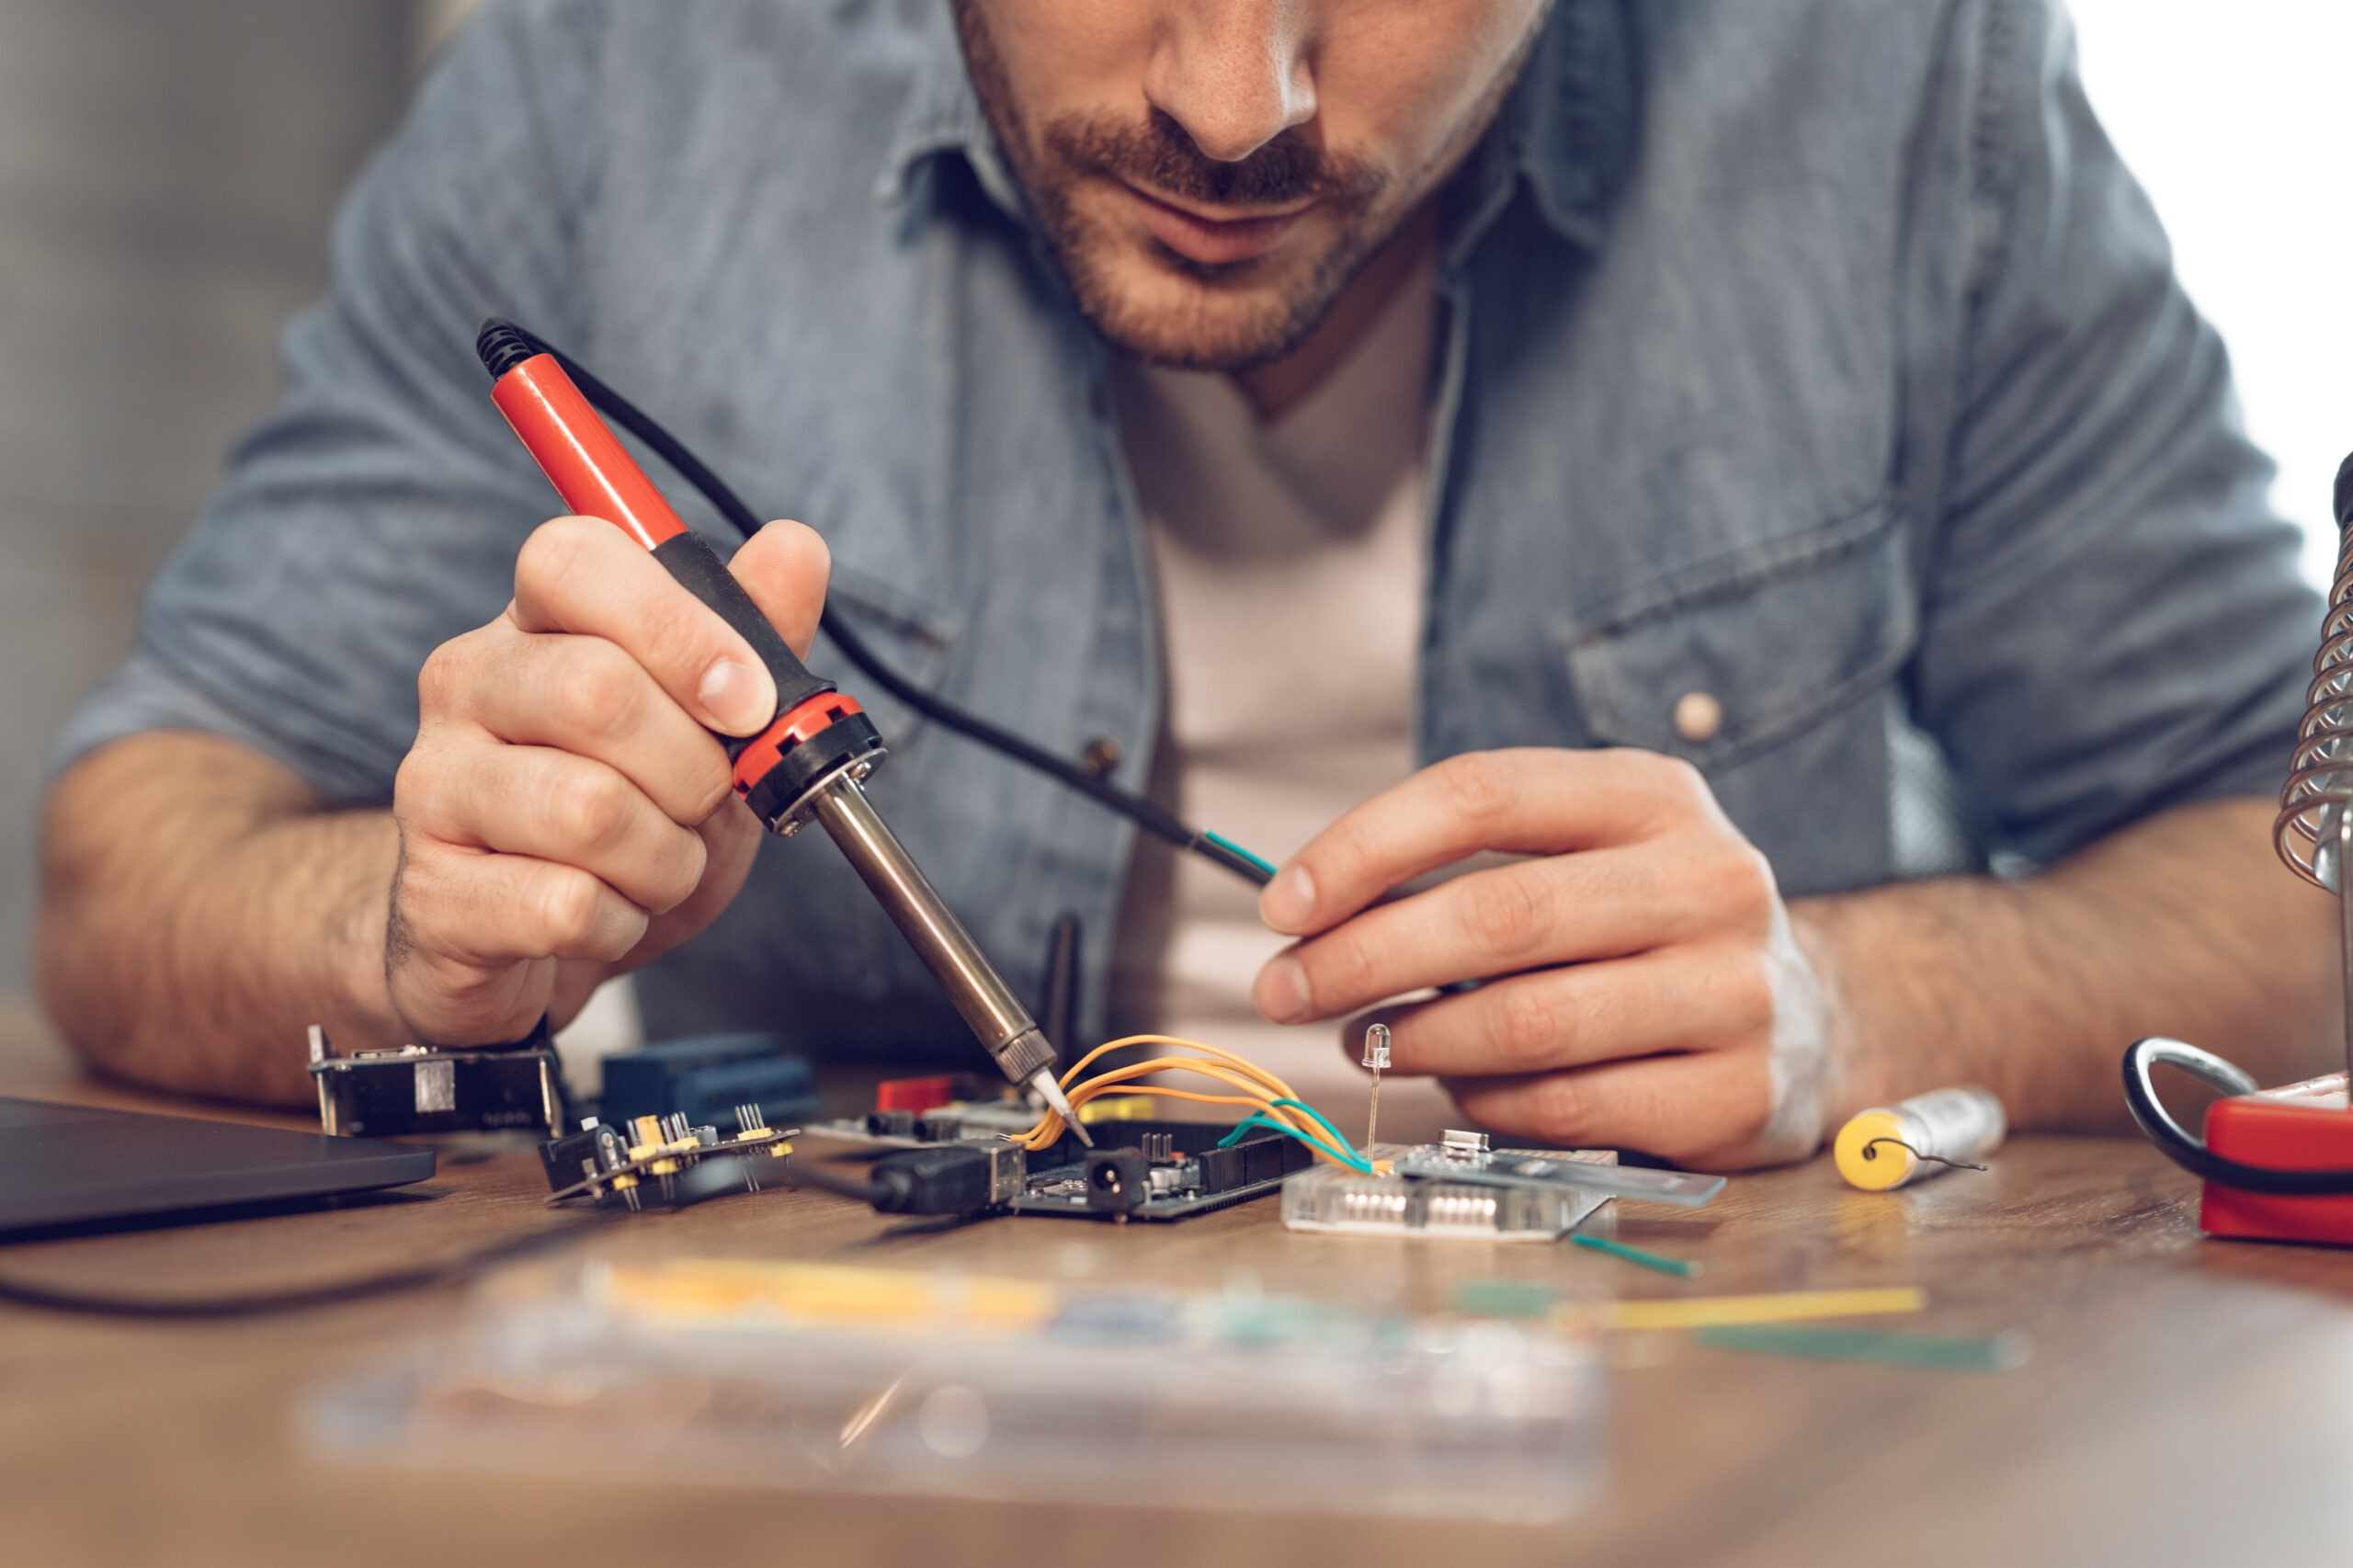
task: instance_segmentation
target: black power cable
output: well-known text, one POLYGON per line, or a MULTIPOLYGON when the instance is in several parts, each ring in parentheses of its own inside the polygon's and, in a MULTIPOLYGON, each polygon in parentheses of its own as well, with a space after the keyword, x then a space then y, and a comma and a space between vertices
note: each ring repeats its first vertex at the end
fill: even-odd
POLYGON ((790 1161, 785 1179, 791 1184, 811 1187, 867 1203, 879 1212, 938 1217, 975 1213, 997 1204, 1001 1163, 1012 1157, 1008 1149, 961 1143, 893 1150, 872 1161, 870 1178, 848 1177, 797 1156, 790 1161))
MULTIPOLYGON (((1272 868, 1211 832, 1194 829, 1162 807, 919 687, 885 664, 829 604, 821 613, 820 629, 853 665, 891 696, 916 712, 1076 791, 1168 843, 1213 862, 1258 886, 1272 881, 1272 868)), ((511 322, 485 323, 506 328, 556 359, 593 405, 636 437, 706 499, 729 524, 748 540, 764 523, 736 493, 676 437, 568 354, 511 322)))
POLYGON ((462 1281, 488 1267, 555 1245, 599 1226, 607 1216, 597 1215, 588 1221, 505 1236, 468 1252, 353 1278, 267 1291, 236 1292, 210 1297, 178 1298, 85 1292, 17 1278, 0 1278, 0 1302, 46 1311, 136 1320, 189 1321, 235 1319, 306 1310, 462 1281))
POLYGON ((2256 1193, 2284 1196, 2353 1196, 2353 1169, 2285 1169, 2251 1165, 2217 1154, 2177 1122, 2157 1097, 2151 1074, 2154 1065, 2172 1065, 2227 1096, 2256 1092, 2256 1081, 2234 1064, 2199 1048, 2160 1036, 2137 1040, 2125 1053, 2121 1069, 2127 1108, 2143 1132, 2171 1160, 2192 1174, 2222 1187, 2256 1193))

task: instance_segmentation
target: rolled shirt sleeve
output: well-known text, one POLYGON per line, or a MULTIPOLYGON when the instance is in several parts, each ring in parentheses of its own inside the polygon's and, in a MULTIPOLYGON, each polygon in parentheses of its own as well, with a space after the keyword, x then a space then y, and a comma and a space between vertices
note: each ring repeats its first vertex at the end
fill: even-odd
POLYGON ((567 238, 584 202, 586 148, 551 128, 596 125, 585 106, 559 101, 582 92, 592 74, 551 53, 593 45, 578 17, 551 26, 540 6, 498 6, 461 33, 425 86, 408 120, 354 185, 334 227, 327 297, 289 325, 281 346, 281 397, 232 452, 223 480, 147 591, 131 658, 80 706, 51 754, 59 770, 102 744, 146 730, 189 729, 223 734, 285 762, 333 803, 383 802, 417 725, 415 673, 434 646, 495 616, 509 597, 514 556, 530 528, 556 509, 548 488, 493 412, 472 338, 483 314, 512 314, 561 339, 568 331, 574 249, 567 238))
POLYGON ((2076 73, 2071 28, 2053 6, 1988 5, 1973 144, 1976 256, 1935 555, 1924 574, 1923 635, 1911 674, 1915 716, 1939 741, 1998 846, 2047 863, 2143 814, 2194 801, 2275 793, 2284 775, 2319 622, 2320 601, 2298 577, 2299 535, 2268 509, 2269 462, 2243 434, 2222 346, 2179 287, 2157 216, 2096 121, 2076 73))

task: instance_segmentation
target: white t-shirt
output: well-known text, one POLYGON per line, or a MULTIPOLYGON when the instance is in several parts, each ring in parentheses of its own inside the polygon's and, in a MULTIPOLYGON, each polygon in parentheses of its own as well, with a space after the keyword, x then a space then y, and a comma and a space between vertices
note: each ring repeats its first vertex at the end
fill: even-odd
MULTIPOLYGON (((1186 819, 1279 864, 1350 807, 1412 773, 1414 695, 1426 576, 1427 483, 1437 302, 1427 267, 1404 281, 1362 337, 1304 399, 1266 422, 1229 377, 1120 362, 1114 381, 1121 434, 1151 542, 1166 687, 1150 793, 1186 819)), ((1290 1028, 1266 1023, 1249 999, 1258 967, 1285 944, 1257 919, 1256 889, 1202 858, 1142 837, 1113 950, 1109 1017, 1115 1035, 1152 1029, 1234 1050, 1284 1078, 1353 1139, 1361 1138, 1366 1078, 1332 1023, 1290 1028)), ((1382 1088, 1381 1136, 1433 1136, 1449 1119, 1449 1104, 1433 1085, 1393 1079, 1382 1088)))

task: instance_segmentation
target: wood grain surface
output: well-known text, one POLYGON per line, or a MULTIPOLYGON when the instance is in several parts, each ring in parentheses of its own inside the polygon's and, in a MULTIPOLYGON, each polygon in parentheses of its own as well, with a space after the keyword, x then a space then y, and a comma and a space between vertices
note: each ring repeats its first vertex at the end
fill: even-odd
MULTIPOLYGON (((253 1322, 146 1325, 0 1309, 0 1562, 15 1564, 915 1562, 1078 1564, 1145 1562, 1746 1564, 2311 1564, 2353 1562, 2353 1254, 2198 1239, 2191 1183, 2134 1141, 2033 1138, 2012 1142, 1984 1176, 1959 1173, 1892 1196, 1847 1191, 1824 1162, 1738 1179, 1706 1210, 1625 1210, 1620 1238, 1705 1262, 1703 1279, 1671 1280, 1582 1248, 1351 1241, 1286 1234, 1269 1200, 1165 1228, 1017 1218, 924 1232, 819 1193, 767 1193, 603 1227, 585 1244, 612 1251, 954 1265, 975 1272, 1215 1284, 1245 1270, 1270 1290, 1437 1308, 1464 1278, 1540 1279, 1585 1295, 1631 1297, 1918 1283, 1931 1309, 1888 1325, 1961 1334, 2025 1331, 2033 1357, 2016 1372, 1957 1374, 1795 1361, 1708 1349, 1672 1333, 1611 1338, 1612 1472, 1599 1503, 1566 1524, 1538 1530, 1438 1521, 1225 1515, 1120 1501, 1064 1507, 347 1468, 306 1452, 297 1413, 326 1381, 460 1317, 464 1293, 449 1289, 253 1322)), ((6 1277, 93 1290, 205 1292, 336 1278, 550 1222, 534 1157, 517 1147, 444 1155, 441 1175, 419 1189, 328 1210, 0 1246, 6 1277)), ((0 1012, 0 1093, 267 1119, 219 1108, 168 1106, 78 1076, 35 1017, 0 1012)))

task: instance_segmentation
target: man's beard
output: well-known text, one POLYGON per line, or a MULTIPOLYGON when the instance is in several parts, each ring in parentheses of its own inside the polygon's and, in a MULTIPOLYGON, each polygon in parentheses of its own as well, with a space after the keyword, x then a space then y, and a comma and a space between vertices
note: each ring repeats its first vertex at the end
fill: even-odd
POLYGON ((1044 125, 1033 138, 1017 112, 1006 79, 972 0, 956 0, 953 8, 974 89, 1082 314, 1105 339, 1144 360, 1182 369, 1239 372, 1284 358, 1305 342, 1404 214, 1379 201, 1392 183, 1386 170, 1318 148, 1294 130, 1284 131, 1241 161, 1227 163, 1207 157, 1175 120, 1156 111, 1142 125, 1110 115, 1062 117, 1044 125), (1284 208, 1312 199, 1339 228, 1321 255, 1271 289, 1261 278, 1268 261, 1204 266, 1145 241, 1154 262, 1198 286, 1185 308, 1141 307, 1118 285, 1116 256, 1135 247, 1081 210, 1072 191, 1087 178, 1121 181, 1211 207, 1284 208))

